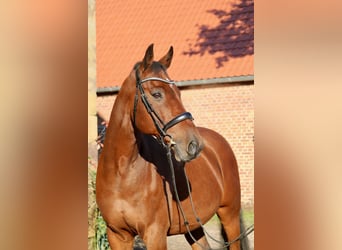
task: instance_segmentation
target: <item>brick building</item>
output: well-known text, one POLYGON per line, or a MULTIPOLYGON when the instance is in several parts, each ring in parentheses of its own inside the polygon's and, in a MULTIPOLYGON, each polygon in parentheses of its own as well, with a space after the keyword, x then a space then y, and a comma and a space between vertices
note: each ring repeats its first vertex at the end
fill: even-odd
POLYGON ((112 107, 121 84, 128 75, 134 64, 142 58, 149 44, 154 43, 155 56, 157 59, 165 54, 171 45, 174 47, 174 57, 168 72, 171 78, 175 80, 181 90, 183 103, 186 109, 192 113, 196 125, 210 128, 222 134, 232 146, 238 161, 241 181, 242 199, 243 206, 254 206, 254 200, 254 61, 254 1, 246 0, 225 1, 220 0, 186 1, 177 0, 173 1, 162 1, 146 0, 142 1, 130 0, 121 1, 97 0, 96 5, 96 78, 97 92, 96 109, 108 121, 112 107))

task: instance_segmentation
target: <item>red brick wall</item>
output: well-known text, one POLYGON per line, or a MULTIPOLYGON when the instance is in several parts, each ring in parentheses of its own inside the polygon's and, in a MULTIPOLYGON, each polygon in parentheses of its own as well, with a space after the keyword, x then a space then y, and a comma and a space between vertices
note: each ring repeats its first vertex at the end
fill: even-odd
POLYGON ((222 84, 209 87, 195 87, 188 89, 183 89, 181 93, 184 106, 188 111, 192 113, 196 125, 212 129, 223 135, 230 144, 236 156, 238 162, 240 175, 242 198, 242 202, 243 206, 254 206, 254 143, 253 139, 254 135, 254 85, 236 85, 222 84))
MULTIPOLYGON (((195 120, 195 125, 206 127, 215 130, 225 137, 232 147, 237 159, 239 166, 242 197, 242 205, 246 207, 254 205, 254 109, 254 84, 221 84, 212 86, 199 86, 182 89, 182 100, 187 111, 191 112, 195 120)), ((107 120, 108 119, 115 99, 114 95, 110 96, 99 96, 97 99, 97 110, 101 112, 107 120)))

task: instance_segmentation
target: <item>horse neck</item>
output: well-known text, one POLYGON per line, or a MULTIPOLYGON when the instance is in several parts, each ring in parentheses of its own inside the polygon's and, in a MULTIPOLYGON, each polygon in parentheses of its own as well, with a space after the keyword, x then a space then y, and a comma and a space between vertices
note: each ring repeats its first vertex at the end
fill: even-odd
POLYGON ((106 140, 103 152, 102 153, 104 158, 106 162, 112 164, 106 164, 106 167, 112 168, 123 167, 122 165, 128 165, 138 157, 138 151, 133 126, 131 119, 130 112, 131 102, 133 102, 133 97, 128 96, 125 92, 124 84, 117 97, 114 105, 112 111, 108 128, 106 134, 106 140))

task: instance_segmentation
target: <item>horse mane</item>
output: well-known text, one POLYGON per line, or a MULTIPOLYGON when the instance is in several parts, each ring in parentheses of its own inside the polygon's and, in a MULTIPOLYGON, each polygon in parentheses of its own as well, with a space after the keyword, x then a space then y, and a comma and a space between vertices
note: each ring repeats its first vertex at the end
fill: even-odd
POLYGON ((142 62, 140 61, 136 63, 135 64, 133 68, 134 71, 136 71, 142 62))

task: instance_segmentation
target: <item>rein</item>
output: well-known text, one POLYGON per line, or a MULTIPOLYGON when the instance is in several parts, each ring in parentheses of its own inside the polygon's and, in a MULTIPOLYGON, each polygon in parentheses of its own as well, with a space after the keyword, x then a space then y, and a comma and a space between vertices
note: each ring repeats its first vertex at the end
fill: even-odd
MULTIPOLYGON (((143 88, 142 84, 148 81, 159 81, 168 84, 175 84, 175 82, 170 80, 165 79, 156 77, 152 77, 141 79, 137 68, 135 72, 136 76, 136 92, 134 100, 133 119, 133 124, 135 124, 135 118, 137 110, 137 106, 139 98, 138 96, 140 92, 141 99, 157 130, 161 137, 159 139, 161 143, 166 150, 166 154, 168 162, 171 172, 172 184, 174 188, 176 201, 183 219, 187 232, 194 242, 199 245, 202 249, 206 249, 206 247, 199 243, 191 233, 188 220, 181 204, 177 188, 174 168, 172 158, 171 148, 175 143, 173 140, 171 135, 167 134, 167 130, 179 123, 183 121, 188 119, 193 120, 191 113, 187 112, 178 115, 165 124, 158 114, 154 110, 152 106, 148 101, 147 97, 143 88), (170 140, 170 141, 167 145, 164 140, 167 136, 170 140)), ((189 197, 193 212, 196 218, 196 220, 203 230, 207 236, 208 236, 213 240, 218 243, 223 243, 212 237, 206 230, 204 226, 196 212, 192 198, 189 180, 184 166, 184 171, 189 197)), ((223 246, 219 248, 214 248, 218 250, 226 248, 235 242, 244 238, 254 230, 254 225, 252 225, 248 228, 237 237, 231 241, 227 242, 224 242, 223 246)))

